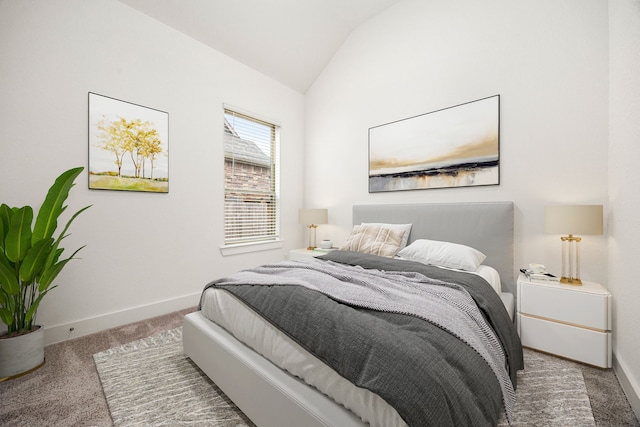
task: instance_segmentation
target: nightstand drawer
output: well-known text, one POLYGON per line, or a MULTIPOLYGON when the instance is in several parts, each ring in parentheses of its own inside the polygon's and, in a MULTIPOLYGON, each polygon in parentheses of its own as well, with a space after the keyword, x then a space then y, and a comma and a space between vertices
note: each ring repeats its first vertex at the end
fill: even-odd
POLYGON ((518 320, 521 337, 522 345, 543 351, 604 368, 611 368, 611 332, 599 332, 588 329, 577 328, 563 324, 518 314, 518 320))
POLYGON ((610 321, 610 295, 590 292, 579 287, 565 288, 569 285, 539 285, 532 283, 523 283, 520 287, 520 293, 518 297, 520 302, 520 313, 532 315, 584 327, 596 329, 602 331, 607 331, 611 330, 610 321))

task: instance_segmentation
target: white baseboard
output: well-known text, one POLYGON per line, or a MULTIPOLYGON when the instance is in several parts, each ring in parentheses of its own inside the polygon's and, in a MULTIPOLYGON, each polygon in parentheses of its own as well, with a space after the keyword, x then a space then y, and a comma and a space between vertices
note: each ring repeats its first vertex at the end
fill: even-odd
POLYGON ((628 374, 632 372, 622 359, 621 361, 614 352, 613 365, 613 369, 630 404, 637 418, 640 419, 640 385, 632 375, 628 374))
POLYGON ((173 312, 197 306, 200 300, 201 292, 192 294, 169 300, 161 301, 145 305, 135 307, 90 318, 83 319, 68 323, 52 326, 45 326, 45 345, 48 345, 106 330, 112 328, 167 314, 173 312))

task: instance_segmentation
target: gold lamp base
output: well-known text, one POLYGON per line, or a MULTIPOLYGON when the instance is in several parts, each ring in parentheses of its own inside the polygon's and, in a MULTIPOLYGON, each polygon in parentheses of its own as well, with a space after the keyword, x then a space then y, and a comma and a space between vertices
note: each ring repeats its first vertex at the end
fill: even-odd
POLYGON ((562 276, 560 280, 560 283, 572 285, 577 286, 582 286, 582 282, 581 279, 577 278, 570 278, 562 276))
POLYGON ((580 246, 581 238, 570 234, 566 236, 561 237, 562 245, 562 273, 560 283, 578 286, 582 286, 582 282, 580 278, 580 246))
POLYGON ((309 245, 307 248, 308 251, 312 251, 316 249, 316 230, 318 226, 314 224, 310 224, 308 227, 309 231, 309 245))

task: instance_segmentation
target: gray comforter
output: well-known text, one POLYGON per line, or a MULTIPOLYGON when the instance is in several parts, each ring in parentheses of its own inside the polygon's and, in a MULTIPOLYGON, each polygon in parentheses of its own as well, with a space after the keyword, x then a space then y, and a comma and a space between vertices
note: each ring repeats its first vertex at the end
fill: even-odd
POLYGON ((409 426, 495 425, 505 403, 508 414, 512 404, 516 370, 523 368, 521 346, 511 321, 495 291, 480 277, 413 263, 347 252, 334 252, 322 258, 344 264, 385 271, 381 272, 351 268, 341 269, 332 263, 312 262, 285 262, 246 271, 211 283, 232 293, 297 342, 348 380, 379 395, 395 408, 409 426), (398 287, 419 290, 405 295, 396 291, 398 287), (428 289, 428 300, 421 300, 424 292, 418 288, 428 289), (395 280, 398 286, 385 281, 395 280), (414 273, 392 273, 401 271, 414 273))

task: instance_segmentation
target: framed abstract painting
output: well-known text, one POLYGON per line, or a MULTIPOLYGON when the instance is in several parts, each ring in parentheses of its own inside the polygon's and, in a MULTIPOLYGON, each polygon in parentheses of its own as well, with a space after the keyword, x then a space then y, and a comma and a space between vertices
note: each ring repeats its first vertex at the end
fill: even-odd
POLYGON ((375 127, 369 129, 369 193, 393 191, 495 185, 500 183, 499 128, 500 95, 496 95, 375 127))

